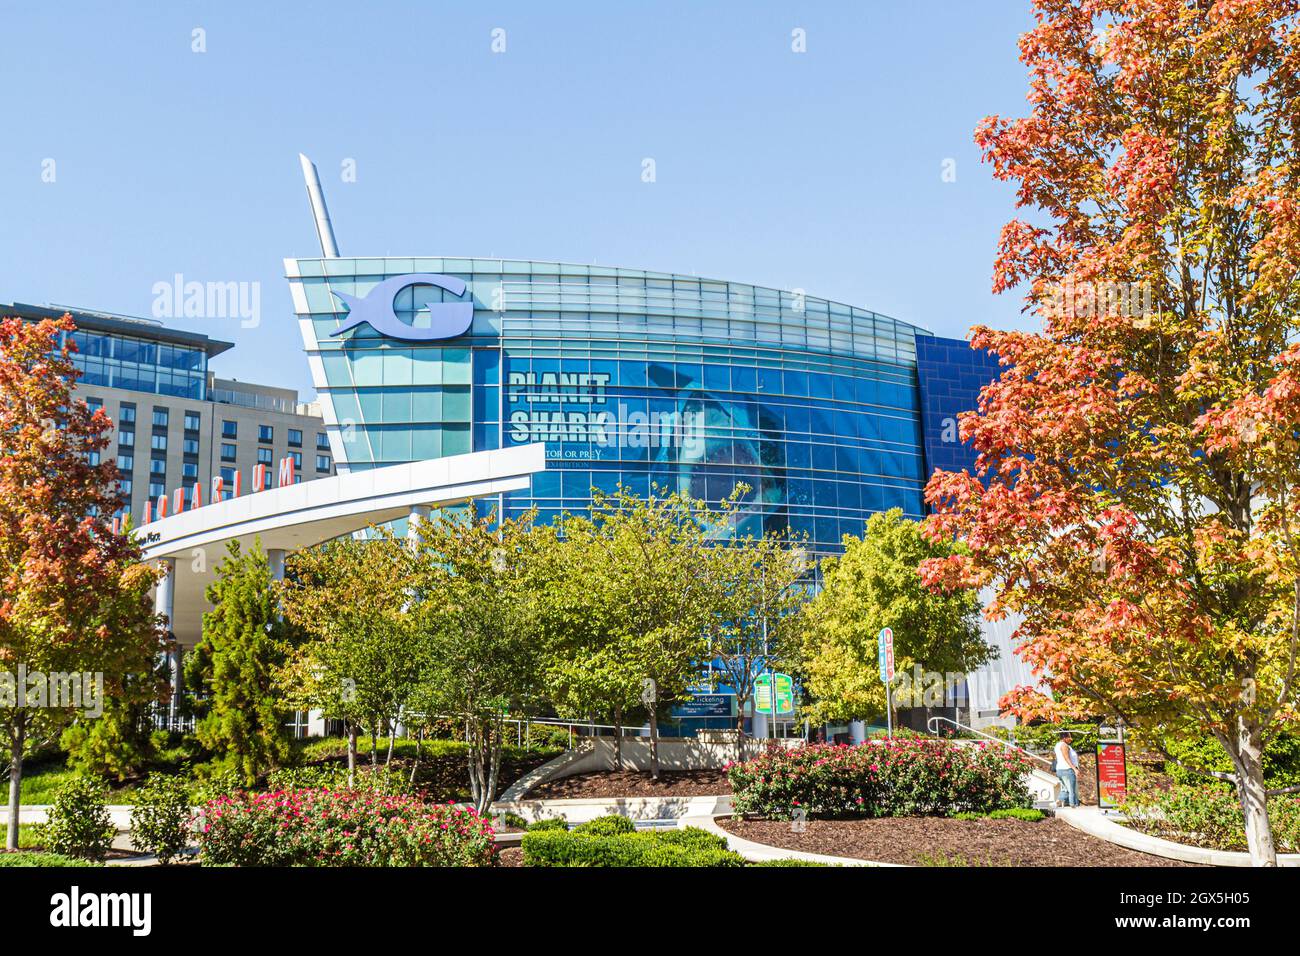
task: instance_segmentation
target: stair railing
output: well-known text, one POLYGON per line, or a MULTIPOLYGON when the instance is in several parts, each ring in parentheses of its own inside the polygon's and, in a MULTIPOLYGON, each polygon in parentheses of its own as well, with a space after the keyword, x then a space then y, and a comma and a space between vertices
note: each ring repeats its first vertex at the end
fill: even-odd
POLYGON ((965 731, 985 740, 990 741, 1020 752, 1033 759, 1047 766, 1050 771, 1053 767, 1053 763, 1046 758, 1030 752, 1024 748, 995 736, 985 733, 951 718, 940 716, 935 716, 928 719, 927 728, 932 735, 939 736, 939 723, 951 724, 955 728, 965 731))

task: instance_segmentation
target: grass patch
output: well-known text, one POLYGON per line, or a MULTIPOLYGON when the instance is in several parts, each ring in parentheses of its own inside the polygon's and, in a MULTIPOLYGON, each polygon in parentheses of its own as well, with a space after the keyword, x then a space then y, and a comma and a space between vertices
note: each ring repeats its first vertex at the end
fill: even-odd
POLYGON ((817 868, 833 866, 831 864, 794 858, 781 858, 747 863, 748 867, 776 867, 780 868, 793 867, 815 867, 817 868))
POLYGON ((942 852, 931 853, 923 852, 917 856, 917 866, 925 867, 948 868, 991 867, 996 865, 990 859, 979 860, 969 859, 959 853, 949 854, 942 852))
MULTIPOLYGON (((421 742, 415 787, 437 801, 468 799, 467 745, 463 741, 438 738, 421 742)), ((25 760, 20 792, 20 804, 27 807, 52 804, 56 791, 76 773, 67 764, 66 753, 48 751, 25 760)), ((332 776, 341 775, 346 762, 347 741, 341 737, 294 741, 289 768, 324 768, 332 776)), ((196 760, 191 746, 179 745, 160 750, 144 769, 182 776, 191 786, 192 795, 196 795, 201 782, 216 768, 213 760, 196 760)), ((558 747, 521 748, 507 745, 503 751, 498 791, 502 791, 520 777, 563 752, 558 747)), ((408 780, 418 744, 412 737, 394 740, 392 769, 395 779, 408 780)), ((144 775, 124 782, 110 781, 109 804, 134 806, 136 790, 144 775)), ((370 740, 363 737, 358 743, 358 768, 370 767, 370 740)), ((377 765, 382 769, 387 758, 388 738, 379 738, 376 749, 377 765)), ((267 780, 263 777, 255 789, 266 788, 267 780)))
POLYGON ((0 852, 0 867, 91 867, 102 866, 102 864, 52 853, 27 851, 12 852, 0 852))
POLYGON ((1025 822, 1037 822, 1043 820, 1046 815, 1043 811, 1032 808, 1010 808, 996 810, 986 813, 964 811, 951 814, 951 819, 970 821, 989 819, 1013 819, 1025 822))

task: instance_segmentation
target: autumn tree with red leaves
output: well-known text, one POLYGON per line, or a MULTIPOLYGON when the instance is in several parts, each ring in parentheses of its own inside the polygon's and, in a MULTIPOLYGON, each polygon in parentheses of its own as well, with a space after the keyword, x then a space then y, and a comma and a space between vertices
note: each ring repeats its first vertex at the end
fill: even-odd
MULTIPOLYGON (((6 699, 0 701, 0 726, 7 737, 10 779, 7 849, 16 849, 23 759, 34 747, 49 741, 80 711, 54 700, 55 675, 102 674, 105 698, 120 691, 123 676, 151 672, 156 655, 165 648, 149 595, 156 572, 141 563, 139 547, 125 535, 112 533, 112 516, 120 504, 113 459, 92 463, 108 444, 112 424, 102 410, 93 411, 71 393, 78 374, 71 360, 73 322, 68 316, 32 324, 19 319, 0 320, 0 578, 0 677, 5 678, 6 699), (36 683, 49 680, 43 700, 36 683)), ((80 702, 84 711, 94 706, 84 687, 80 702)))
POLYGON ((975 136, 997 179, 1018 183, 1017 203, 1028 212, 1002 229, 994 291, 1026 290, 1026 309, 1042 318, 1041 334, 974 330, 971 345, 997 353, 1004 369, 960 427, 978 453, 976 474, 935 473, 927 487, 930 536, 965 540, 971 553, 926 563, 922 573, 935 586, 993 584, 998 596, 990 611, 1023 613, 1018 652, 1045 676, 1054 700, 1021 689, 1003 704, 1021 715, 1113 714, 1162 738, 1214 736, 1230 756, 1252 861, 1276 865, 1260 755, 1278 731, 1297 721, 1296 662, 1300 617, 1300 3, 1293 0, 1035 0, 1036 25, 1019 42, 1030 77, 1028 117, 984 119, 975 136))

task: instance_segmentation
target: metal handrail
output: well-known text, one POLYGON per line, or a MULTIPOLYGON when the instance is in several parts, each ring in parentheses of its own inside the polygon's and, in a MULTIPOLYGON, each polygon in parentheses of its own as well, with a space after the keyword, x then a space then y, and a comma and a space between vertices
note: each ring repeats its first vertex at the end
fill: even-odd
POLYGON ((985 739, 1009 748, 1017 750, 1029 757, 1047 765, 1049 769, 1054 765, 1048 759, 1032 753, 1024 748, 961 723, 954 719, 942 716, 935 716, 927 719, 927 728, 932 735, 939 736, 937 724, 941 721, 985 739))

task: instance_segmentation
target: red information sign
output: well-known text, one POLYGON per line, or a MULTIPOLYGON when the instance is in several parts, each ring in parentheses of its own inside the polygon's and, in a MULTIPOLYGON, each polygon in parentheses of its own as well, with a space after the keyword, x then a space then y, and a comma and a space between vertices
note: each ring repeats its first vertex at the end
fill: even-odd
POLYGON ((1097 746, 1097 772, 1098 804, 1101 809, 1112 809, 1118 807, 1126 798, 1127 785, 1126 772, 1125 744, 1116 742, 1099 742, 1097 746))

